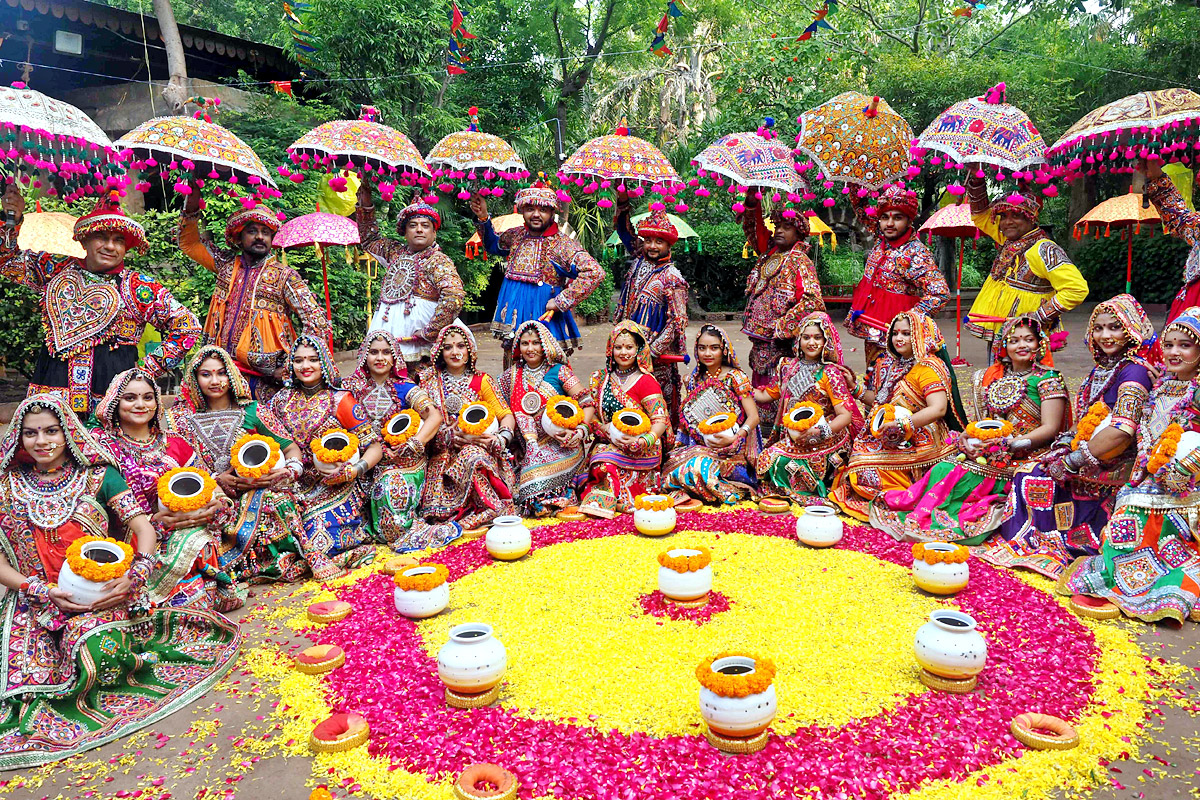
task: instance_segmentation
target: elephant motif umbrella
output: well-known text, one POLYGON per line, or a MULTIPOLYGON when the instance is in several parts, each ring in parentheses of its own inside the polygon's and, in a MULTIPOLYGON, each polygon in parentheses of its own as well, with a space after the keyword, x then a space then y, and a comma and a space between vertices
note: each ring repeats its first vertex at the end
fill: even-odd
POLYGON ((914 143, 913 154, 919 164, 930 150, 939 155, 930 156, 930 165, 952 169, 970 163, 990 165, 1000 170, 1022 171, 1045 162, 1046 148, 1043 138, 1026 113, 1005 101, 1005 84, 998 84, 984 96, 965 99, 954 104, 931 122, 914 143))
POLYGON ((806 155, 820 173, 819 180, 857 185, 875 192, 902 177, 909 166, 908 150, 913 135, 910 125, 881 98, 867 96, 857 92, 844 92, 802 114, 798 119, 801 129, 797 137, 797 155, 806 155))
POLYGON ((800 187, 802 182, 796 170, 791 151, 770 134, 773 138, 765 138, 756 132, 728 133, 706 148, 693 159, 692 164, 697 167, 700 177, 705 177, 706 172, 714 176, 722 176, 741 186, 748 187, 773 188, 788 192, 794 191, 800 187))
POLYGON ((0 174, 23 183, 40 183, 44 176, 51 184, 46 194, 59 195, 72 202, 84 195, 126 185, 125 171, 117 151, 108 137, 93 120, 73 105, 57 100, 17 82, 10 87, 0 87, 0 170, 0 174))

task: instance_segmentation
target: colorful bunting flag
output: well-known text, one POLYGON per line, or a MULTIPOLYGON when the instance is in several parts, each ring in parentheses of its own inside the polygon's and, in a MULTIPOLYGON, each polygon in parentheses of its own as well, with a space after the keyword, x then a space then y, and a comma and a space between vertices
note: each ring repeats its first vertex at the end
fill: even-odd
POLYGON ((683 13, 676 4, 674 0, 668 0, 666 13, 662 16, 655 29, 656 34, 649 48, 651 52, 660 57, 665 57, 672 54, 672 50, 666 45, 665 36, 669 29, 670 19, 682 17, 683 13))
POLYGON ((294 98, 292 81, 282 81, 272 80, 270 82, 277 93, 283 94, 291 98, 294 98))
POLYGON ((826 0, 823 6, 815 10, 813 21, 804 30, 801 35, 797 37, 796 41, 806 41, 812 38, 813 34, 822 29, 830 30, 834 30, 832 26, 826 21, 826 17, 830 14, 836 13, 838 6, 837 0, 826 0))
POLYGON ((309 3, 301 2, 292 3, 284 2, 283 7, 285 19, 291 36, 298 63, 305 65, 312 65, 312 61, 308 56, 318 52, 319 44, 315 37, 308 31, 304 19, 312 12, 312 7, 309 3))
POLYGON ((471 60, 462 50, 463 41, 478 38, 465 28, 465 15, 456 3, 452 0, 449 13, 450 21, 450 36, 448 45, 446 71, 450 75, 458 75, 466 73, 465 63, 471 60))

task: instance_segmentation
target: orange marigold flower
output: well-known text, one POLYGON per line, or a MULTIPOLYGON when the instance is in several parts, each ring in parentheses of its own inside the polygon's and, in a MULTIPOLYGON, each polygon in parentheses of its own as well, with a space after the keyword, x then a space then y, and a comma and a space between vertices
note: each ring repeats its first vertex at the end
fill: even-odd
POLYGON ((742 651, 723 651, 706 659, 697 666, 695 674, 701 685, 721 697, 744 697, 766 691, 772 683, 776 674, 776 667, 772 660, 754 653, 742 651), (712 668, 714 662, 720 659, 734 656, 740 656, 754 661, 754 671, 746 674, 732 675, 716 672, 712 668))
POLYGON ((426 563, 408 567, 396 573, 394 577, 395 586, 399 589, 406 591, 430 591, 447 582, 449 577, 448 569, 442 564, 426 563))
POLYGON ((674 548, 660 552, 658 558, 660 565, 680 573, 694 572, 710 565, 712 558, 710 549, 703 546, 674 548), (672 556, 671 553, 680 550, 687 550, 694 551, 695 555, 688 555, 672 556))

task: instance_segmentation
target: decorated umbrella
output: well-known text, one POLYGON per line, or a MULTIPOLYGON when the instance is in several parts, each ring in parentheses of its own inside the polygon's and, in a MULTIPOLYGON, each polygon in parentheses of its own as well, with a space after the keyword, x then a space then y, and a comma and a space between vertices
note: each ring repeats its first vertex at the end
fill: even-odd
MULTIPOLYGON (((231 184, 225 191, 233 197, 239 197, 238 186, 245 182, 255 199, 279 195, 274 182, 256 153, 236 135, 222 126, 204 119, 186 116, 171 116, 148 120, 122 136, 116 144, 132 151, 133 159, 131 166, 140 170, 157 170, 163 178, 170 176, 175 179, 174 188, 178 193, 191 194, 191 182, 222 179, 231 184)), ((135 187, 140 191, 149 190, 150 183, 143 181, 135 187)), ((253 208, 254 198, 244 200, 253 208)))
POLYGON ((23 250, 28 250, 84 258, 85 252, 81 245, 73 238, 74 228, 77 218, 70 214, 62 212, 42 212, 39 205, 35 213, 25 215, 19 234, 18 247, 23 250))
MULTIPOLYGON (((379 186, 382 197, 390 202, 398 184, 429 186, 431 172, 418 150, 404 134, 375 120, 375 109, 364 106, 362 116, 359 120, 338 120, 322 124, 302 136, 287 149, 292 161, 303 169, 314 168, 329 172, 344 169, 352 169, 379 186)), ((295 182, 304 180, 302 173, 293 173, 281 165, 279 173, 295 182)))
MULTIPOLYGON (((930 150, 935 153, 927 159, 931 166, 957 170, 967 164, 974 163, 996 167, 997 179, 1003 179, 1005 170, 1016 173, 1044 163, 1046 147, 1043 138, 1025 112, 1005 101, 1005 83, 999 83, 984 96, 969 98, 956 103, 932 121, 913 144, 911 151, 915 164, 908 173, 914 178, 930 150)), ((1036 175, 1043 184, 1050 176, 1043 171, 1036 175)), ((962 187, 955 183, 951 193, 962 195, 962 187)), ((1031 174, 1022 176, 1032 180, 1035 176, 1031 174)))
POLYGON ((1074 226, 1074 236, 1077 240, 1094 231, 1097 238, 1101 235, 1101 228, 1105 237, 1109 237, 1112 227, 1122 228, 1127 239, 1127 268, 1126 293, 1131 293, 1132 271, 1132 243, 1134 235, 1141 232, 1142 223, 1147 223, 1151 232, 1163 230, 1161 217, 1155 208, 1144 202, 1143 194, 1131 192, 1127 194, 1105 200, 1087 212, 1074 226))
POLYGON ((1082 175, 1110 172, 1132 172, 1140 159, 1191 162, 1191 151, 1200 141, 1200 95, 1182 87, 1134 94, 1093 110, 1076 122, 1047 150, 1046 157, 1058 175, 1070 180, 1082 175))
POLYGON ((40 176, 47 176, 53 185, 47 188, 47 194, 60 195, 69 202, 106 188, 120 188, 127 185, 121 160, 108 136, 85 114, 77 108, 31 89, 20 81, 9 87, 0 87, 0 126, 3 130, 0 149, 0 174, 40 187, 40 176))
POLYGON ((799 165, 802 172, 814 167, 819 171, 818 180, 858 185, 873 192, 903 177, 909 165, 908 148, 913 136, 910 125, 882 99, 853 92, 845 92, 800 115, 796 121, 802 127, 797 137, 797 155, 803 154, 813 161, 811 165, 799 165))
MULTIPOLYGON (((360 239, 357 225, 349 219, 335 214, 315 212, 292 219, 283 225, 275 235, 272 245, 285 249, 304 246, 316 246, 321 257, 327 313, 327 318, 332 329, 332 319, 330 295, 327 271, 327 255, 324 248, 333 245, 349 246, 360 244, 360 239)), ((332 351, 332 334, 330 334, 330 347, 332 351)))
MULTIPOLYGON (((471 122, 467 130, 454 132, 440 140, 426 156, 426 162, 433 171, 431 176, 444 179, 436 186, 440 191, 450 192, 458 188, 452 181, 467 181, 484 184, 479 193, 486 195, 503 196, 503 187, 486 185, 496 182, 522 180, 529 177, 529 172, 512 146, 497 136, 480 131, 478 127, 478 108, 472 105, 469 110, 471 122)), ((458 193, 459 199, 468 200, 471 192, 463 187, 458 193)))
MULTIPOLYGON (((667 214, 666 216, 676 229, 680 240, 685 244, 685 253, 689 248, 687 240, 693 238, 697 240, 698 252, 702 252, 699 234, 683 219, 673 214, 667 214)), ((619 234, 614 231, 605 242, 605 248, 618 248, 622 245, 619 234)), ((631 217, 631 222, 635 229, 638 223, 649 216, 649 212, 644 212, 631 217)))
POLYGON ((931 242, 934 235, 958 239, 958 268, 956 280, 956 307, 955 311, 956 327, 956 353, 950 364, 957 366, 969 366, 969 362, 961 357, 961 328, 963 320, 961 306, 961 284, 965 243, 966 238, 978 240, 980 231, 973 222, 970 206, 966 203, 945 205, 936 212, 920 227, 919 232, 927 234, 927 241, 931 242))
MULTIPOLYGON (((649 186, 653 192, 662 196, 665 202, 675 202, 675 194, 683 187, 678 174, 658 148, 642 139, 630 136, 624 118, 614 134, 602 136, 589 140, 565 161, 559 169, 558 176, 564 183, 573 181, 586 194, 601 193, 602 198, 597 205, 607 208, 612 206, 612 185, 618 183, 618 189, 632 185, 628 192, 635 197, 643 195, 645 186, 649 186)), ((681 213, 687 210, 686 204, 678 203, 674 209, 681 213)))
POLYGON ((779 142, 773 130, 775 119, 767 117, 763 126, 756 132, 733 133, 723 136, 703 150, 691 162, 697 169, 698 178, 688 181, 699 197, 707 197, 710 193, 708 189, 699 185, 701 179, 709 178, 720 188, 727 178, 730 182, 728 193, 744 192, 746 187, 772 188, 791 193, 799 189, 802 183, 790 150, 779 142))

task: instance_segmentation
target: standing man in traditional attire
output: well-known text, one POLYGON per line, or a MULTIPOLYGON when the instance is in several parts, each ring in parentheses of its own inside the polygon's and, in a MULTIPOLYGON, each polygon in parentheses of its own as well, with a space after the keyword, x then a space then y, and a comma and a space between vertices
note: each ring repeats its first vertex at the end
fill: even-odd
POLYGON ((866 258, 864 274, 854 292, 845 323, 848 334, 863 339, 868 371, 879 356, 886 352, 886 338, 890 323, 897 314, 914 309, 931 318, 946 305, 949 293, 947 281, 926 246, 920 241, 913 224, 919 212, 919 203, 916 192, 892 185, 880 195, 874 216, 867 214, 862 201, 851 193, 851 204, 861 225, 877 239, 866 258))
POLYGON ((368 327, 368 331, 385 330, 395 338, 410 374, 415 381, 417 368, 422 361, 428 363, 432 344, 444 328, 457 317, 465 301, 464 285, 452 260, 441 249, 435 240, 442 224, 439 213, 431 206, 418 200, 402 209, 398 215, 397 230, 404 238, 403 242, 384 237, 379 231, 369 185, 364 180, 359 187, 357 218, 362 249, 384 265, 385 274, 380 291, 380 302, 368 327))
MULTIPOLYGON (((762 206, 755 190, 751 188, 746 193, 741 221, 749 245, 759 256, 748 276, 746 288, 746 302, 742 330, 751 340, 749 363, 753 386, 770 385, 779 359, 788 354, 775 340, 775 324, 795 307, 800 306, 799 317, 814 311, 825 311, 821 288, 815 267, 808 255, 809 222, 803 212, 776 209, 772 214, 773 232, 767 228, 762 215, 762 206)), ((760 406, 760 419, 775 420, 778 400, 760 406)))
POLYGON ((226 249, 222 249, 200 230, 200 191, 194 185, 180 219, 178 246, 185 255, 217 276, 204 328, 205 343, 218 345, 234 356, 240 371, 248 378, 254 399, 265 403, 284 383, 287 358, 297 334, 288 313, 299 318, 304 331, 327 342, 332 332, 326 313, 298 271, 276 259, 272 252, 273 239, 280 226, 278 218, 263 204, 233 214, 227 222, 225 233, 226 249))
POLYGON ((1008 318, 1031 315, 1049 332, 1059 329, 1059 317, 1085 300, 1088 294, 1088 284, 1067 254, 1038 224, 1042 199, 1027 190, 1012 193, 989 205, 985 180, 976 176, 977 168, 967 167, 972 172, 966 186, 974 224, 996 242, 999 251, 988 276, 971 308, 966 326, 969 332, 987 342, 990 361, 994 335, 1008 318))
POLYGON ((144 228, 121 211, 114 194, 101 197, 93 211, 77 219, 72 236, 85 249, 85 258, 19 249, 18 238, 26 203, 16 185, 10 183, 3 196, 3 210, 14 215, 16 226, 0 228, 0 275, 38 292, 46 341, 40 349, 28 393, 50 392, 64 398, 80 417, 92 411, 116 374, 137 366, 139 342, 148 323, 162 335, 161 350, 145 357, 141 367, 155 379, 178 365, 201 334, 197 317, 174 298, 166 288, 143 273, 125 267, 125 255, 129 249, 144 252, 147 246, 144 228))
POLYGON ((1168 324, 1191 306, 1200 306, 1200 213, 1189 209, 1183 197, 1171 178, 1163 173, 1161 161, 1143 161, 1139 168, 1147 178, 1143 193, 1154 205, 1162 219, 1167 232, 1187 242, 1191 247, 1185 262, 1183 277, 1184 284, 1171 303, 1166 320, 1168 324))
POLYGON ((679 237, 678 232, 663 209, 654 210, 638 224, 635 233, 630 216, 630 204, 627 194, 619 194, 614 223, 618 235, 628 254, 634 258, 623 284, 614 317, 614 324, 628 319, 643 326, 650 334, 649 348, 653 358, 654 376, 663 392, 674 426, 678 418, 681 382, 677 364, 685 360, 688 317, 687 306, 689 286, 673 262, 671 250, 679 237))
POLYGON ((506 258, 505 273, 497 301, 497 308, 491 327, 493 334, 505 342, 506 365, 514 332, 524 321, 540 319, 563 345, 568 354, 581 345, 579 329, 570 311, 603 281, 604 271, 600 264, 575 241, 560 231, 555 220, 559 201, 556 191, 538 180, 534 185, 519 191, 516 197, 516 211, 524 218, 524 225, 497 235, 490 221, 485 199, 477 194, 471 199, 471 209, 477 219, 477 228, 488 252, 506 258))

